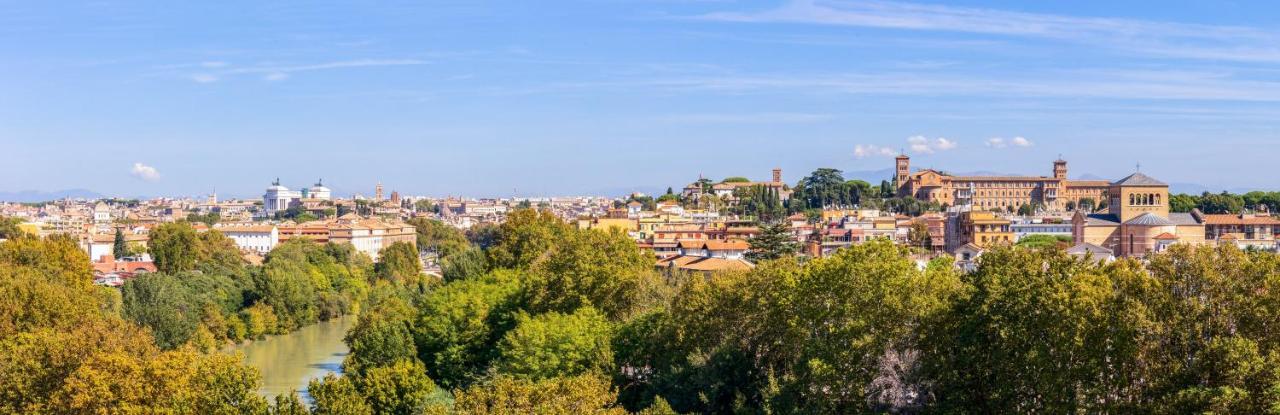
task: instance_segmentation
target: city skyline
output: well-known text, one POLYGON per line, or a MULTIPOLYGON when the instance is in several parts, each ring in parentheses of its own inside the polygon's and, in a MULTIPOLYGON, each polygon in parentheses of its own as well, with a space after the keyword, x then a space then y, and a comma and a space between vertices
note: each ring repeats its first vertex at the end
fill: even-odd
POLYGON ((912 156, 915 167, 1047 175, 1046 164, 1061 153, 1078 173, 1111 180, 1141 169, 1172 183, 1193 183, 1213 189, 1274 189, 1265 172, 1277 156, 1280 42, 1274 4, 1217 2, 1024 4, 1009 2, 693 2, 633 1, 627 2, 388 4, 352 6, 329 3, 261 5, 235 2, 176 10, 149 3, 95 3, 76 8, 14 3, 0 30, 10 41, 0 47, 0 141, 13 155, 0 168, 0 192, 82 189, 117 196, 194 196, 212 191, 251 198, 278 176, 293 189, 324 177, 340 194, 369 193, 377 181, 406 195, 508 196, 604 194, 682 186, 698 176, 766 178, 771 168, 783 168, 788 184, 822 166, 853 172, 889 170, 900 148, 912 156))

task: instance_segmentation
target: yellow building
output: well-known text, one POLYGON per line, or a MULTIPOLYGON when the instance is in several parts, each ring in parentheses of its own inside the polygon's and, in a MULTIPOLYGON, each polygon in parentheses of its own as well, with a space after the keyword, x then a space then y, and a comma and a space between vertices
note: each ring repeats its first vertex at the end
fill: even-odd
POLYGON ((1109 199, 1107 213, 1088 214, 1078 211, 1072 219, 1074 243, 1079 244, 1091 244, 1109 249, 1118 256, 1143 256, 1152 252, 1159 252, 1175 243, 1204 244, 1206 234, 1204 216, 1198 211, 1187 213, 1169 213, 1168 185, 1141 173, 1135 173, 1110 184, 1108 191, 1109 199))
POLYGON ((1011 221, 996 216, 993 212, 985 211, 968 211, 959 213, 957 236, 960 245, 971 244, 981 248, 985 248, 999 244, 1011 244, 1014 240, 1014 234, 1011 228, 1011 221))
POLYGON ((1053 176, 955 176, 928 168, 912 174, 908 155, 900 155, 895 159, 896 165, 894 184, 900 197, 913 197, 920 200, 950 206, 971 206, 976 209, 988 210, 1014 211, 1023 205, 1038 205, 1050 211, 1062 211, 1078 205, 1082 199, 1091 199, 1097 204, 1104 200, 1110 184, 1105 181, 1071 180, 1067 179, 1067 161, 1059 159, 1053 162, 1053 176))
POLYGON ((637 220, 628 218, 595 218, 591 219, 584 219, 579 221, 579 228, 584 229, 596 229, 608 232, 615 229, 628 233, 637 231, 637 220))

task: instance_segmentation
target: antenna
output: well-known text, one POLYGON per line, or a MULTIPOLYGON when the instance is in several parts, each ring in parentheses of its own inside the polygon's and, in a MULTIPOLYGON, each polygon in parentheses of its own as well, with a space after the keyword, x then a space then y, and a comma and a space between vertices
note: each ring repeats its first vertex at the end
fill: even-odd
POLYGON ((1137 162, 1135 166, 1135 170, 1136 172, 1140 172, 1141 166, 1140 162, 1137 162))

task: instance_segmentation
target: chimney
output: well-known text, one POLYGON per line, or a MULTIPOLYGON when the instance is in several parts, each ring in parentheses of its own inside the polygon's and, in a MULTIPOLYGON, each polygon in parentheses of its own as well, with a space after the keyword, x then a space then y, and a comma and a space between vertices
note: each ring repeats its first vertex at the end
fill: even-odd
POLYGON ((782 181, 782 170, 779 168, 774 168, 772 171, 772 181, 775 183, 781 183, 782 181))

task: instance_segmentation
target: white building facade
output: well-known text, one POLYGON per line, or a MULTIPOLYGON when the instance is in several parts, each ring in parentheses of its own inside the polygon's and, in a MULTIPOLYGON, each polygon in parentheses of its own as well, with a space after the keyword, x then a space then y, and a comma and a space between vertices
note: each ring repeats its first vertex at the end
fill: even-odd
POLYGON ((253 252, 260 254, 266 254, 279 245, 279 232, 277 227, 273 225, 252 225, 250 226, 226 226, 216 228, 229 238, 232 239, 241 250, 253 252))
POLYGON ((287 187, 281 186, 278 178, 271 186, 267 188, 263 198, 263 212, 266 217, 272 217, 278 212, 282 212, 288 209, 291 205, 300 201, 302 197, 301 192, 289 190, 287 187))

